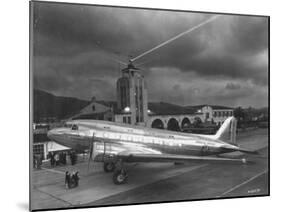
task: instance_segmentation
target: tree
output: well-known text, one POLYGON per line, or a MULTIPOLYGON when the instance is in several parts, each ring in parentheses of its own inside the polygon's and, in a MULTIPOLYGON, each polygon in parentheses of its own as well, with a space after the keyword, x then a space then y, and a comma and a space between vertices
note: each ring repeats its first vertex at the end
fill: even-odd
POLYGON ((196 127, 200 127, 201 123, 202 125, 202 121, 199 117, 195 117, 194 120, 193 124, 195 128, 196 127))
POLYGON ((238 123, 237 124, 238 127, 242 127, 241 126, 244 121, 245 117, 245 111, 241 108, 243 107, 239 107, 235 109, 234 112, 234 116, 237 120, 238 123))

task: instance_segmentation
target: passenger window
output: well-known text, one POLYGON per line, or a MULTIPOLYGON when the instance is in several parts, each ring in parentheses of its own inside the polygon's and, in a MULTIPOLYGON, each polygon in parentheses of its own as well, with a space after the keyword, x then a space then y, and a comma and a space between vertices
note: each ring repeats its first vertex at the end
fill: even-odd
POLYGON ((78 130, 78 126, 77 125, 73 125, 71 129, 74 130, 78 130))

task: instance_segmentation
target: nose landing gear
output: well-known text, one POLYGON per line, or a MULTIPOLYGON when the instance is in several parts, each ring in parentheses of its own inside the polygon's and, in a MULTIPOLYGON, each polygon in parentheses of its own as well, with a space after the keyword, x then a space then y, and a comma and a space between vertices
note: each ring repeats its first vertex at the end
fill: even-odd
POLYGON ((104 162, 104 164, 103 168, 105 172, 113 172, 115 168, 115 164, 112 162, 104 162))

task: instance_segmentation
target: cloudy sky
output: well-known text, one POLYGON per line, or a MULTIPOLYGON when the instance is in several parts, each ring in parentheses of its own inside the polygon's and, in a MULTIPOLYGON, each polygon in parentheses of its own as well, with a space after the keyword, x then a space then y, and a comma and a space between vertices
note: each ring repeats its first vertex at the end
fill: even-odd
MULTIPOLYGON (((76 97, 89 100, 94 95, 97 99, 110 100, 116 100, 116 81, 120 74, 120 69, 125 68, 114 60, 127 62, 130 57, 135 57, 163 42, 197 25, 215 15, 213 14, 145 10, 48 3, 34 3, 33 34, 33 48, 34 56, 33 65, 34 87, 58 95, 76 97)), ((222 15, 213 21, 133 62, 140 65, 147 83, 149 101, 162 101, 184 105, 207 104, 216 104, 229 106, 258 107, 268 106, 268 18, 244 16, 222 15)))

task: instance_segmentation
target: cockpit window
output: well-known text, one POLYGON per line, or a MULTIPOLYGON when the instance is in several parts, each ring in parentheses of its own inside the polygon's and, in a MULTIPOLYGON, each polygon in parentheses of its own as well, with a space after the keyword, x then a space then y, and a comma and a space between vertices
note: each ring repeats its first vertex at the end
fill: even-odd
POLYGON ((74 124, 71 129, 74 130, 78 130, 78 126, 74 124))

